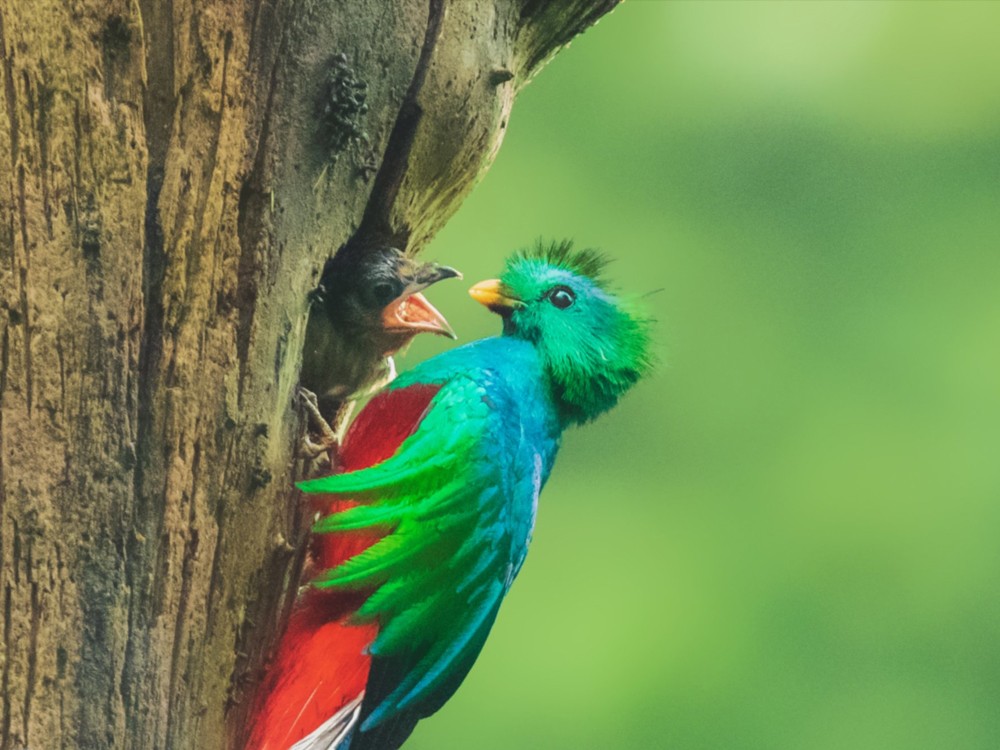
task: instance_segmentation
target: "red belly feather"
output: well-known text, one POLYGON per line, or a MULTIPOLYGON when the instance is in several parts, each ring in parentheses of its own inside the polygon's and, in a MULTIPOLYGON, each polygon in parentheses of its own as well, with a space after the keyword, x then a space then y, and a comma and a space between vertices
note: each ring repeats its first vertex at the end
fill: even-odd
MULTIPOLYGON (((351 625, 346 621, 365 599, 368 592, 332 592, 309 588, 297 602, 274 659, 263 682, 252 721, 254 726, 247 750, 283 750, 311 733, 363 691, 367 681, 370 659, 363 651, 377 635, 377 624, 351 625)), ((368 467, 389 458, 420 423, 439 387, 431 385, 417 385, 397 390, 384 391, 369 402, 349 428, 340 451, 340 471, 345 472, 368 467)), ((329 569, 363 551, 379 538, 369 531, 318 535, 312 540, 310 568, 317 571, 329 569)), ((315 510, 324 516, 358 504, 352 500, 320 495, 314 497, 315 510)))

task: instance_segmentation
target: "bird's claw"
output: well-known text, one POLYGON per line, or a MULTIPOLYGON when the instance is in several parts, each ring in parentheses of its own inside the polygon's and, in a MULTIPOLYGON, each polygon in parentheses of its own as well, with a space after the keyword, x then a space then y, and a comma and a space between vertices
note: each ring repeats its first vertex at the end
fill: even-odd
POLYGON ((300 442, 298 453, 299 456, 312 460, 317 460, 323 462, 324 457, 329 461, 329 454, 333 446, 331 446, 311 440, 309 436, 305 434, 300 442))
POLYGON ((297 394, 300 406, 308 417, 309 427, 301 440, 300 449, 301 455, 311 459, 316 459, 324 455, 329 458, 335 451, 339 442, 336 434, 320 411, 317 397, 313 392, 300 387, 297 394), (319 440, 313 439, 314 434, 319 440))

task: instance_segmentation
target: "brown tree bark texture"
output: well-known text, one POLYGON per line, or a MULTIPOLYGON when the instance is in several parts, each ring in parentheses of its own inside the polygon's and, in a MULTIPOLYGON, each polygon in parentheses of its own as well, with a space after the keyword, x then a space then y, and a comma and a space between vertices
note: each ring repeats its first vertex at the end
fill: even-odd
POLYGON ((0 601, 0 748, 217 748, 236 745, 248 687, 258 674, 296 588, 307 525, 291 488, 297 471, 293 453, 302 428, 294 404, 308 294, 326 259, 348 241, 379 240, 417 252, 453 212, 498 151, 515 94, 550 55, 616 4, 609 0, 0 0, 0 601), (318 106, 336 54, 346 55, 348 77, 367 83, 368 111, 347 113, 367 135, 333 151, 318 106))

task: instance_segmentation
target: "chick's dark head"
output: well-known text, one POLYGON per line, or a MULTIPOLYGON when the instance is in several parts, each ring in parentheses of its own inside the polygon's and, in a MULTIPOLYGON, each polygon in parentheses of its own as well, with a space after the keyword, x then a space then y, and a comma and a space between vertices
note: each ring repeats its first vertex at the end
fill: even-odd
POLYGON ((380 354, 387 356, 398 350, 418 333, 426 332, 455 337, 453 330, 442 315, 427 300, 420 291, 440 280, 462 276, 455 269, 433 263, 422 263, 391 247, 382 247, 358 257, 345 256, 345 261, 338 263, 339 254, 326 268, 314 304, 318 303, 334 325, 345 332, 370 339, 370 343, 379 342, 380 354))
POLYGON ((395 248, 385 246, 356 252, 342 251, 327 263, 319 285, 311 296, 301 379, 302 386, 320 395, 321 407, 324 394, 341 400, 367 386, 375 385, 386 368, 386 358, 403 348, 416 334, 424 332, 456 337, 450 325, 421 292, 429 286, 443 279, 462 277, 459 272, 450 267, 417 261, 395 248))

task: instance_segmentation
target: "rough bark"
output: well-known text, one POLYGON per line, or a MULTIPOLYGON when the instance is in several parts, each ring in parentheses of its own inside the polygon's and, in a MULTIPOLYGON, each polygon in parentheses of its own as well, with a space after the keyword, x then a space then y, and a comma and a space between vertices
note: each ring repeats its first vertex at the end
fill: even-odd
POLYGON ((301 424, 293 404, 308 295, 327 257, 350 241, 387 240, 416 253, 434 234, 495 157, 516 92, 552 53, 616 4, 613 0, 0 0, 0 604, 3 614, 0 654, 0 747, 201 748, 233 746, 242 720, 242 695, 259 670, 295 589, 306 527, 291 489, 301 424), (352 81, 367 83, 367 111, 350 103, 352 81))

